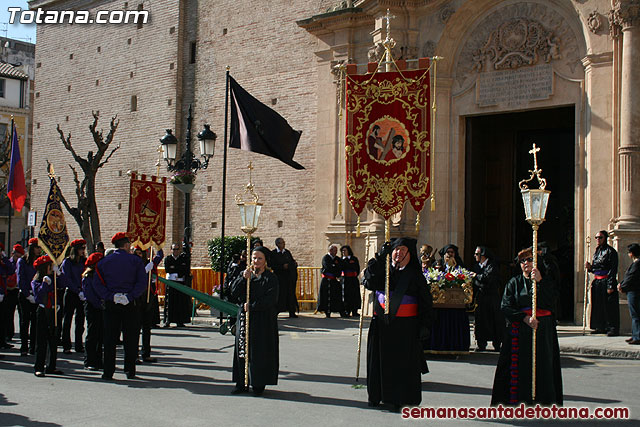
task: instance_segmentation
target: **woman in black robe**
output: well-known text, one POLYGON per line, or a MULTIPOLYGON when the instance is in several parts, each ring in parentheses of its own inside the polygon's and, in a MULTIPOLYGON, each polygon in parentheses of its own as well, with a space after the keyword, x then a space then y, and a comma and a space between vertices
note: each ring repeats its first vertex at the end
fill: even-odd
POLYGON ((517 405, 523 402, 527 404, 563 405, 563 393, 558 338, 554 319, 552 312, 554 291, 552 282, 541 275, 538 269, 533 269, 532 249, 525 249, 518 254, 518 260, 523 273, 512 278, 506 285, 501 304, 501 309, 508 322, 494 380, 491 405, 517 405), (536 398, 534 403, 532 397, 532 345, 533 329, 537 329, 536 378, 536 398), (532 283, 531 276, 536 279, 537 291, 537 319, 531 318, 532 294, 532 283))
POLYGON ((422 348, 421 340, 427 339, 430 332, 432 312, 432 299, 417 256, 416 239, 400 238, 384 244, 380 252, 370 260, 364 274, 364 283, 366 288, 374 292, 374 313, 370 325, 367 346, 367 385, 369 406, 379 406, 380 402, 391 405, 391 409, 397 411, 404 406, 415 406, 420 404, 422 391, 420 374, 428 372, 422 348), (392 267, 390 274, 390 300, 389 315, 384 315, 385 295, 386 257, 391 253, 392 267))
POLYGON ((344 296, 344 302, 345 312, 354 316, 359 316, 358 311, 361 307, 360 282, 358 278, 360 271, 360 266, 358 258, 354 256, 352 249, 347 245, 341 247, 342 263, 342 280, 344 296))
POLYGON ((490 250, 484 246, 478 246, 474 253, 476 264, 474 267, 473 285, 474 299, 476 304, 475 313, 475 325, 474 330, 477 343, 477 351, 485 351, 488 341, 492 341, 494 350, 499 351, 500 349, 505 323, 504 317, 500 308, 500 276, 498 264, 490 250))
POLYGON ((233 380, 236 384, 231 394, 237 394, 246 391, 244 384, 245 362, 245 312, 249 311, 249 383, 253 388, 254 395, 262 395, 266 385, 277 385, 279 362, 279 346, 277 320, 278 284, 277 277, 267 269, 267 261, 270 254, 269 250, 263 247, 255 247, 252 253, 252 265, 232 282, 232 298, 238 301, 244 301, 238 311, 238 325, 235 342, 233 365, 233 380), (251 276, 250 289, 250 302, 246 303, 246 282, 251 276))

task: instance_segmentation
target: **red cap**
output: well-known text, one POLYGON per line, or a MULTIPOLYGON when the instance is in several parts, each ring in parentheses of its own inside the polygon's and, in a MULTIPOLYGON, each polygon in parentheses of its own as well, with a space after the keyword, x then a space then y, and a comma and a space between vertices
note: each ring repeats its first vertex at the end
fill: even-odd
POLYGON ((38 245, 38 239, 36 238, 32 238, 28 240, 28 245, 30 246, 36 244, 34 245, 38 245))
POLYGON ((45 256, 41 256, 34 261, 34 267, 38 267, 47 263, 52 262, 51 258, 47 255, 43 255, 45 256))
POLYGON ((103 258, 103 254, 99 252, 94 252, 87 258, 85 262, 85 266, 87 267, 91 266, 95 264, 103 258))
POLYGON ((127 234, 124 232, 118 232, 112 237, 111 242, 115 244, 116 241, 123 239, 128 238, 127 234))
POLYGON ((13 251, 14 251, 22 255, 26 254, 25 253, 25 251, 21 244, 17 244, 13 246, 13 251))
POLYGON ((71 248, 72 247, 79 245, 86 245, 86 241, 83 239, 74 239, 70 244, 71 248))

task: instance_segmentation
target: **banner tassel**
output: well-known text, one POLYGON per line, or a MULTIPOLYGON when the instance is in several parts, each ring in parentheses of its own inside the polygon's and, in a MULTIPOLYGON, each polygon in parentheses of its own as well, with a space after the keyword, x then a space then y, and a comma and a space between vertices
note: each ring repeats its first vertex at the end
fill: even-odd
POLYGON ((419 233, 420 229, 420 212, 417 213, 416 224, 416 229, 415 227, 416 233, 419 233))
POLYGON ((356 237, 360 237, 361 233, 361 228, 360 215, 358 215, 356 230, 356 237))

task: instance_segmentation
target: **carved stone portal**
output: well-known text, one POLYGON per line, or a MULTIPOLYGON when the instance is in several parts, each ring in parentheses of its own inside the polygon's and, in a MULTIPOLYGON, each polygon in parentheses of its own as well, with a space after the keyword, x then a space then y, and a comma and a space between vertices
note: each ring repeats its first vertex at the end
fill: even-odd
POLYGON ((485 71, 485 65, 489 66, 495 70, 514 69, 524 66, 538 63, 540 56, 547 64, 553 59, 560 59, 559 42, 552 32, 546 29, 538 22, 525 19, 517 19, 502 24, 499 28, 492 32, 485 45, 474 53, 474 64, 473 69, 479 72, 485 71))
POLYGON ((466 39, 456 58, 454 68, 454 88, 462 92, 475 84, 479 71, 509 70, 531 64, 540 65, 546 63, 552 63, 554 71, 568 78, 580 79, 585 75, 581 60, 587 52, 577 19, 565 16, 563 11, 556 8, 549 3, 523 1, 506 5, 475 21, 466 35, 466 39))

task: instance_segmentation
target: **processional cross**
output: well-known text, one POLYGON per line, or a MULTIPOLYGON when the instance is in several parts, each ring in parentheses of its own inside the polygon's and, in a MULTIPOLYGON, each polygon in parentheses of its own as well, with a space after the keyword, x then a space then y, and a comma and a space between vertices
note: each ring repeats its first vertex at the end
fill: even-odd
POLYGON ((389 41, 390 39, 390 20, 396 18, 396 16, 391 14, 389 9, 387 9, 386 14, 382 19, 387 21, 386 22, 386 40, 384 41, 389 41))
POLYGON ((538 170, 537 159, 537 153, 540 152, 540 148, 535 145, 537 144, 533 143, 532 148, 533 149, 529 150, 529 154, 532 154, 534 158, 534 171, 536 171, 538 170))

